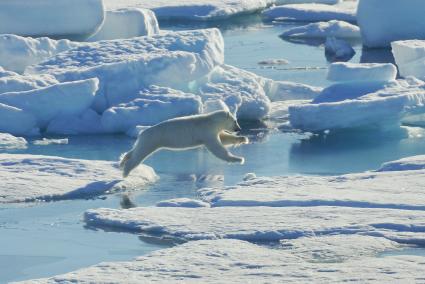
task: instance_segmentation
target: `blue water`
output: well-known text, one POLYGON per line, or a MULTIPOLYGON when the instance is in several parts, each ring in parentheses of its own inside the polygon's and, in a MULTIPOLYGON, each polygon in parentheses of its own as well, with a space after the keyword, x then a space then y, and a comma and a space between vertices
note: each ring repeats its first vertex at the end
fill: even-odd
MULTIPOLYGON (((316 174, 325 175, 364 171, 377 168, 383 162, 417 154, 425 154, 424 135, 409 136, 409 131, 387 132, 342 132, 308 138, 304 135, 276 129, 268 129, 263 125, 244 125, 244 131, 254 143, 231 150, 247 159, 245 165, 229 165, 217 159, 202 149, 183 152, 161 152, 148 159, 147 164, 152 166, 160 176, 160 181, 146 190, 131 194, 128 198, 137 206, 148 206, 165 199, 180 197, 196 198, 196 188, 217 184, 233 184, 241 180, 246 173, 253 172, 259 175, 316 174)), ((117 194, 88 200, 73 200, 36 204, 0 205, 0 283, 55 275, 104 261, 127 260, 173 244, 139 239, 137 235, 113 232, 97 231, 83 227, 82 216, 85 210, 100 207, 121 208, 124 195, 117 194)), ((321 86, 330 84, 325 80, 328 63, 324 55, 323 47, 311 44, 296 44, 283 41, 278 36, 289 25, 269 26, 259 23, 242 23, 221 26, 224 33, 226 48, 226 63, 237 66, 276 80, 287 80, 321 86), (260 67, 259 61, 273 58, 290 60, 290 64, 272 68, 260 67)), ((14 152, 88 159, 117 160, 120 154, 129 148, 135 140, 122 136, 85 136, 81 137, 69 137, 69 145, 34 146, 14 152)), ((357 55, 353 58, 353 62, 387 61, 391 60, 385 52, 363 53, 360 46, 356 44, 357 55)))

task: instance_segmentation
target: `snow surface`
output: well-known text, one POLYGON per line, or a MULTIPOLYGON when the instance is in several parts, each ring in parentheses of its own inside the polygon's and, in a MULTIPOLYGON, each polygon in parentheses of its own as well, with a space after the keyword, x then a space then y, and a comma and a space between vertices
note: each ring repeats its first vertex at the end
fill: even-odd
POLYGON ((425 156, 421 155, 419 156, 414 156, 405 158, 398 160, 385 163, 378 170, 379 172, 396 171, 418 170, 425 170, 425 156))
POLYGON ((28 143, 25 138, 20 137, 16 137, 10 134, 6 133, 0 133, 0 150, 7 150, 22 149, 26 149, 28 143))
POLYGON ((25 36, 73 37, 78 38, 85 38, 96 32, 102 24, 104 19, 104 8, 102 0, 57 0, 53 1, 39 0, 2 0, 0 3, 0 34, 13 34, 25 36))
POLYGON ((0 65, 8 70, 14 71, 22 74, 28 66, 39 63, 59 53, 78 46, 81 44, 64 39, 62 40, 54 40, 46 37, 38 38, 25 37, 9 34, 0 35, 0 65))
POLYGON ((391 81, 396 80, 397 72, 397 68, 393 64, 389 63, 352 63, 348 62, 346 63, 334 63, 329 66, 328 74, 326 79, 333 81, 391 81))
POLYGON ((386 0, 384 6, 381 0, 359 0, 357 17, 359 26, 360 26, 364 45, 371 48, 390 47, 390 43, 397 40, 418 39, 425 39, 425 21, 423 15, 423 8, 424 2, 421 0, 410 0, 407 2, 403 0, 386 0))
POLYGON ((294 4, 278 6, 274 6, 262 12, 263 19, 270 21, 274 20, 283 21, 298 21, 309 22, 326 21, 337 20, 349 22, 356 22, 356 10, 357 2, 346 2, 344 3, 335 5, 319 4, 315 3, 311 4, 294 4))
POLYGON ((173 89, 155 86, 154 86, 140 92, 138 98, 128 103, 115 106, 106 110, 102 115, 101 121, 104 129, 109 132, 124 133, 133 128, 139 125, 152 126, 168 119, 202 113, 202 102, 199 96, 178 91, 173 89))
POLYGON ((206 207, 210 207, 210 204, 199 200, 195 200, 187 198, 175 198, 177 199, 173 199, 161 201, 157 203, 156 204, 157 207, 184 207, 189 208, 206 207))
POLYGON ((108 108, 115 105, 128 102, 137 98, 139 91, 152 85, 157 85, 184 90, 188 89, 188 83, 208 74, 215 66, 223 63, 224 57, 223 37, 218 29, 207 29, 203 30, 169 32, 158 35, 119 40, 93 42, 61 53, 42 63, 28 67, 27 72, 31 74, 48 74, 53 75, 60 81, 78 80, 96 77, 100 80, 99 90, 96 96, 93 106, 98 112, 102 112, 108 108))
POLYGON ((347 61, 351 59, 355 54, 355 51, 349 43, 344 40, 335 38, 336 37, 329 37, 326 39, 325 46, 325 53, 328 60, 332 62, 337 61, 347 61))
POLYGON ((0 96, 0 103, 19 108, 32 115, 36 118, 37 122, 39 128, 45 128, 53 118, 63 115, 76 115, 81 113, 91 105, 98 87, 98 79, 89 79, 80 81, 61 83, 46 87, 27 91, 2 93, 0 96))
POLYGON ((410 76, 414 76, 420 79, 425 79, 425 41, 421 40, 408 40, 406 41, 396 41, 391 43, 392 49, 393 54, 401 76, 405 77, 410 76))
POLYGON ((2 132, 17 135, 35 135, 39 134, 39 130, 37 126, 37 121, 34 115, 24 111, 22 109, 14 107, 4 104, 0 103, 0 132, 2 132))
POLYGON ((137 173, 130 179, 122 180, 120 171, 115 163, 103 161, 94 161, 71 159, 49 156, 26 155, 0 154, 0 178, 2 182, 0 189, 0 203, 20 202, 29 201, 44 200, 48 201, 53 200, 81 198, 87 198, 112 192, 126 189, 130 190, 143 188, 149 183, 156 181, 157 177, 153 169, 144 165, 140 165, 137 169, 137 173))
POLYGON ((38 140, 34 140, 32 143, 32 144, 41 146, 52 145, 64 145, 69 143, 69 142, 68 138, 56 139, 52 139, 45 138, 38 140))
POLYGON ((360 30, 358 26, 349 23, 344 21, 333 20, 326 22, 322 22, 312 23, 302 26, 292 28, 288 30, 281 34, 281 37, 286 38, 325 38, 330 37, 350 39, 360 39, 361 37, 360 30))
POLYGON ((4 74, 0 74, 0 94, 9 92, 13 92, 26 91, 45 87, 59 83, 53 76, 47 75, 21 75, 17 73, 13 72, 5 72, 4 74))
POLYGON ((130 8, 106 11, 106 17, 104 22, 99 31, 87 40, 92 41, 107 40, 129 38, 141 36, 148 36, 160 33, 159 32, 159 26, 154 13, 148 9, 130 8))
POLYGON ((320 237, 289 240, 279 248, 268 248, 242 241, 234 240, 211 240, 195 241, 172 248, 157 251, 146 256, 139 257, 132 261, 103 263, 62 275, 49 278, 28 281, 19 283, 138 283, 144 282, 173 283, 220 283, 224 282, 241 283, 313 283, 372 282, 408 282, 417 283, 423 281, 423 258, 415 256, 391 256, 377 259, 375 255, 387 249, 399 249, 398 245, 385 239, 362 236, 345 236, 343 237, 320 237), (315 258, 322 256, 330 261, 320 262, 315 258), (313 258, 308 255, 308 251, 313 251, 317 253, 313 258))

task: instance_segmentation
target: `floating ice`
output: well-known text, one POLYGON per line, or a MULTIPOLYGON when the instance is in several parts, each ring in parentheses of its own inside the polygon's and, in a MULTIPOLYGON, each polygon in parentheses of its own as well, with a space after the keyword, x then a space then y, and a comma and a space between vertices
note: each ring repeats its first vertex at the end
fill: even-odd
POLYGON ((20 137, 16 137, 10 134, 6 133, 0 133, 0 150, 7 150, 22 149, 26 149, 28 143, 25 138, 20 137))
POLYGON ((41 146, 50 145, 63 145, 68 144, 69 141, 68 138, 56 139, 52 139, 44 138, 40 140, 36 140, 32 142, 32 144, 41 146))
POLYGON ((0 188, 0 203, 21 202, 27 201, 84 198, 91 197, 122 189, 139 189, 147 184, 155 181, 157 177, 152 168, 141 164, 137 169, 138 172, 130 179, 123 181, 121 177, 121 172, 115 163, 103 161, 94 161, 70 159, 48 156, 24 155, 0 154, 0 177, 2 181, 2 185, 0 188))
POLYGON ((324 89, 320 87, 316 87, 304 84, 286 81, 275 81, 266 79, 264 82, 264 87, 271 101, 276 102, 276 101, 295 100, 299 100, 312 99, 319 95, 322 91, 324 89))
POLYGON ((389 47, 392 41, 412 39, 425 39, 425 23, 423 15, 423 8, 424 2, 421 0, 411 0, 407 2, 403 0, 386 0, 384 6, 381 0, 360 0, 359 2, 357 15, 358 19, 358 23, 361 29, 364 46, 373 48, 384 47, 389 47))
POLYGON ((329 37, 326 39, 325 46, 325 53, 328 60, 332 62, 337 61, 347 61, 351 59, 355 54, 354 50, 350 44, 344 40, 340 39, 336 39, 335 37, 329 37))
POLYGON ((130 38, 140 36, 159 34, 159 28, 157 20, 154 13, 151 11, 146 9, 132 8, 126 8, 106 12, 106 18, 100 30, 96 34, 89 38, 89 41, 109 40, 116 39, 130 38))
POLYGON ((351 24, 347 22, 335 20, 332 20, 327 22, 323 22, 311 23, 304 26, 296 27, 290 29, 281 34, 281 37, 286 38, 325 38, 330 37, 350 39, 357 39, 361 38, 360 30, 358 26, 351 24))
POLYGON ((414 76, 420 79, 425 79, 425 41, 419 40, 408 40, 406 41, 396 41, 391 43, 392 49, 393 54, 401 76, 407 77, 408 76, 414 76))
POLYGON ((186 198, 176 198, 178 199, 173 199, 169 200, 161 201, 156 204, 157 207, 180 207, 191 208, 206 207, 210 207, 209 203, 203 202, 203 201, 186 198))
POLYGON ((360 64, 354 63, 332 63, 329 68, 327 79, 333 81, 392 81, 396 79, 397 72, 397 68, 393 64, 389 63, 364 63, 360 64))
POLYGON ((289 61, 285 59, 266 59, 268 60, 263 60, 258 62, 258 65, 268 66, 272 66, 285 65, 289 64, 289 61))
POLYGON ((78 46, 81 44, 74 42, 65 39, 61 40, 54 40, 46 37, 38 38, 25 37, 9 34, 0 35, 0 65, 9 70, 21 73, 30 65, 39 63, 59 53, 78 46))
POLYGON ((12 72, 8 72, 2 75, 5 75, 0 77, 0 94, 10 92, 15 92, 26 91, 45 87, 59 83, 53 76, 47 75, 20 75, 16 73, 12 72))
MULTIPOLYGON (((378 171, 380 172, 397 171, 406 171, 421 170, 425 170, 425 156, 421 155, 419 156, 414 156, 405 158, 395 161, 388 162, 383 164, 378 171)), ((402 185, 405 186, 407 185, 402 185)))
POLYGON ((304 282, 313 283, 372 282, 420 282, 423 277, 423 258, 418 256, 391 256, 380 258, 375 256, 387 250, 396 250, 400 248, 399 244, 380 238, 355 235, 351 236, 318 236, 285 241, 280 247, 271 248, 237 240, 205 240, 191 242, 167 249, 160 250, 145 256, 136 258, 132 261, 103 263, 66 274, 43 279, 25 281, 20 283, 33 283, 37 284, 46 283, 119 283, 124 281, 129 284, 144 282, 173 283, 188 282, 217 283, 225 282, 240 283, 297 283, 304 282))
POLYGON ((184 90, 188 89, 189 82, 204 76, 212 70, 215 66, 223 63, 223 39, 218 29, 206 29, 202 30, 170 32, 159 35, 129 39, 95 42, 63 52, 43 63, 31 67, 26 71, 33 74, 51 74, 61 81, 79 80, 96 77, 100 79, 100 87, 95 99, 94 107, 99 113, 110 107, 122 103, 128 102, 137 98, 139 91, 152 85, 157 85, 184 90))
POLYGON ((33 115, 37 120, 38 126, 42 128, 46 128, 50 121, 56 117, 63 115, 76 115, 80 114, 84 111, 91 105, 98 87, 98 79, 89 79, 80 81, 61 83, 46 87, 27 91, 17 92, 12 92, 0 94, 0 103, 6 104, 23 110, 33 115))
POLYGON ((36 36, 65 37, 85 38, 96 32, 103 22, 104 18, 104 9, 102 0, 72 0, 74 1, 62 0, 49 1, 41 0, 2 0, 0 3, 0 34, 15 34, 25 36, 36 36))
POLYGON ((55 118, 51 120, 46 130, 47 133, 54 134, 70 135, 89 134, 101 134, 106 132, 101 122, 101 117, 98 113, 93 110, 89 108, 79 115, 62 115, 55 118))
POLYGON ((37 121, 34 115, 24 111, 22 109, 14 107, 4 104, 0 103, 0 132, 9 133, 15 135, 35 135, 39 133, 39 130, 37 126, 37 121))
POLYGON ((115 106, 106 110, 102 115, 102 124, 105 130, 109 132, 117 132, 125 133, 130 129, 140 125, 154 125, 159 123, 168 119, 202 113, 202 102, 199 96, 194 95, 168 88, 153 86, 139 93, 138 98, 128 103, 115 106))
POLYGON ((265 20, 294 21, 302 21, 307 22, 324 21, 337 20, 349 22, 356 22, 356 2, 344 2, 344 3, 335 5, 317 4, 294 4, 278 6, 274 6, 264 11, 262 14, 265 20))

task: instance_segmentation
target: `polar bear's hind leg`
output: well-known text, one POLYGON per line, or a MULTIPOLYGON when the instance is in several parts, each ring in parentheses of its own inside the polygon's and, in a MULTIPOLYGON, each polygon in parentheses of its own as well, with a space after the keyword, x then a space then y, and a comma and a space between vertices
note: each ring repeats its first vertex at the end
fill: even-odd
POLYGON ((124 154, 120 162, 120 168, 122 169, 123 173, 123 177, 126 178, 134 168, 135 168, 149 156, 154 153, 157 149, 155 148, 156 149, 149 147, 145 147, 141 146, 144 148, 141 148, 137 147, 128 152, 124 154))

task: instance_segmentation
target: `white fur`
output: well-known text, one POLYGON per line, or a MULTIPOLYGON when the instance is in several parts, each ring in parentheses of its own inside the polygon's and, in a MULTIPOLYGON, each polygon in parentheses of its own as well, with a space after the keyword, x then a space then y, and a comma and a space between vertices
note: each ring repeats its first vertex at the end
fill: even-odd
POLYGON ((168 120, 147 129, 140 133, 132 149, 121 157, 120 166, 122 168, 124 177, 128 176, 129 173, 149 156, 156 151, 163 148, 167 149, 180 150, 200 147, 204 146, 212 153, 219 158, 229 162, 233 162, 244 163, 244 158, 232 155, 224 146, 227 145, 235 145, 248 143, 248 137, 238 136, 230 133, 241 129, 234 117, 229 111, 217 111, 211 113, 177 118, 168 120))

